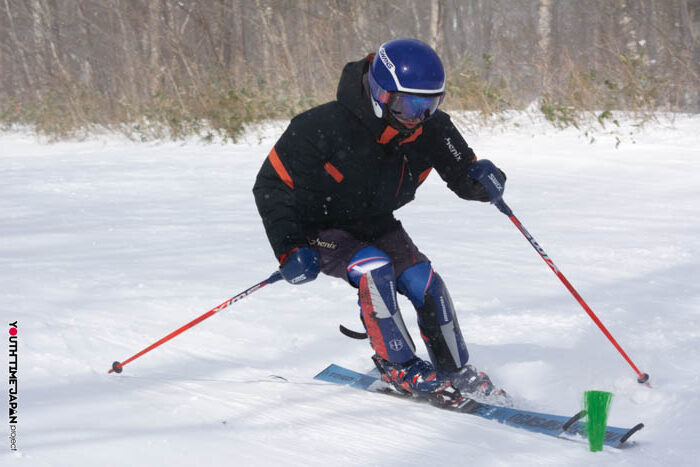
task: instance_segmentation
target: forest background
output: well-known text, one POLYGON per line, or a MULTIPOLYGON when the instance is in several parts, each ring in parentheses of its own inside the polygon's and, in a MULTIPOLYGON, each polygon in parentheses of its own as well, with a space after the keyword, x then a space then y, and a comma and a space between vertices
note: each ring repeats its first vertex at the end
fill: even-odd
POLYGON ((247 124, 269 119, 288 119, 297 112, 332 99, 343 64, 364 57, 388 39, 413 36, 432 45, 442 57, 448 71, 447 110, 473 110, 482 120, 515 108, 541 112, 556 127, 578 126, 582 118, 593 116, 601 126, 617 124, 616 112, 623 110, 643 122, 662 112, 700 112, 700 0, 204 0, 0 0, 0 125, 4 130, 22 125, 54 139, 84 135, 104 127, 140 140, 197 136, 235 141, 247 124))

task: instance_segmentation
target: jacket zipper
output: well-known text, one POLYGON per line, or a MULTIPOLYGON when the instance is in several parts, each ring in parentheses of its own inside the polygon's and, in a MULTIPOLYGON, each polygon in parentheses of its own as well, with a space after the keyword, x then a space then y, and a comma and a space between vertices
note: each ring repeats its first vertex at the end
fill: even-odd
POLYGON ((403 156, 403 160, 401 169, 401 173, 399 183, 395 194, 395 198, 398 198, 403 181, 405 173, 405 170, 407 162, 407 158, 405 154, 403 156))

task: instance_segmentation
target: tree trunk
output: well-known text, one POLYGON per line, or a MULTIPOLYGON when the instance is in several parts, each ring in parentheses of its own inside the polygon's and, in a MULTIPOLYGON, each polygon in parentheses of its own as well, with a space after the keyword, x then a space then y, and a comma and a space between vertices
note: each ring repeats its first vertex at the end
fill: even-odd
POLYGON ((13 49, 17 51, 26 83, 26 87, 25 92, 30 95, 34 95, 34 81, 29 70, 24 44, 18 39, 17 31, 11 9, 8 0, 4 0, 5 10, 9 25, 9 33, 12 43, 11 45, 13 49))
POLYGON ((149 65, 150 77, 149 88, 152 95, 156 93, 160 88, 160 81, 161 73, 160 69, 161 23, 160 19, 161 13, 161 1, 151 0, 148 3, 148 30, 149 44, 148 48, 149 54, 149 65))
POLYGON ((441 4, 440 0, 431 0, 430 19, 430 39, 429 43, 433 49, 437 50, 440 43, 441 19, 441 4))

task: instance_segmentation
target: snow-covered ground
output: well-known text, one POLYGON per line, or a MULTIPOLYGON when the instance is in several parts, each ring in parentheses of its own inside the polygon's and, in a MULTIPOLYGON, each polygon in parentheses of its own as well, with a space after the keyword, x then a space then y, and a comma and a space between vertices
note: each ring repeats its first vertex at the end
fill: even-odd
MULTIPOLYGON (((0 135, 0 296, 3 321, 19 323, 19 417, 16 452, 10 452, 6 436, 0 464, 21 466, 298 465, 697 465, 700 367, 700 118, 682 117, 672 127, 662 124, 625 137, 616 150, 614 136, 600 136, 594 145, 574 130, 559 131, 528 120, 507 130, 467 130, 466 137, 481 158, 491 158, 509 174, 505 200, 639 366, 651 375, 652 389, 636 383, 634 373, 508 219, 490 205, 459 201, 433 173, 414 202, 396 214, 449 285, 474 362, 514 396, 519 407, 570 415, 580 409, 585 389, 609 390, 615 394, 609 418, 610 425, 646 424, 631 449, 590 453, 585 444, 554 439, 471 417, 313 381, 313 376, 332 362, 363 371, 371 368, 369 343, 348 339, 337 331, 338 323, 361 329, 353 289, 328 276, 298 288, 282 282, 266 287, 125 367, 122 375, 106 374, 113 360, 123 360, 221 302, 269 276, 277 268, 250 194, 255 174, 284 125, 251 132, 242 144, 135 144, 110 136, 89 141, 41 144, 22 131, 0 135), (289 383, 269 378, 284 375, 289 383)), ((403 312, 411 331, 417 336, 413 309, 402 297, 403 312)))

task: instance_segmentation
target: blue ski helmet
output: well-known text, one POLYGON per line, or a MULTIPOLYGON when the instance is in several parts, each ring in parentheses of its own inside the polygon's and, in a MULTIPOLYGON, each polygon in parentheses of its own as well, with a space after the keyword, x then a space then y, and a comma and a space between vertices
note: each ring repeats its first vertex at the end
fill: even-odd
POLYGON ((378 118, 393 116, 401 122, 414 124, 419 123, 433 115, 444 98, 445 88, 445 75, 442 63, 438 55, 429 45, 414 39, 397 39, 386 42, 380 46, 369 68, 368 77, 372 103, 375 114, 378 118))

